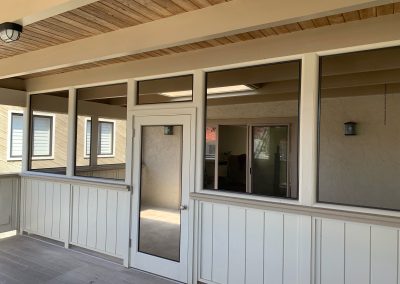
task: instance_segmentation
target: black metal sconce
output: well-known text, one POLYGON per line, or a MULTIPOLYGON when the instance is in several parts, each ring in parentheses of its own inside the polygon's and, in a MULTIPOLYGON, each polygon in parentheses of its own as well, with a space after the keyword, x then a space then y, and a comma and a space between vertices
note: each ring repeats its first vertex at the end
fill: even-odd
POLYGON ((344 123, 344 126, 345 136, 349 136, 356 135, 356 127, 357 123, 353 122, 349 121, 351 122, 348 122, 344 123))
POLYGON ((173 126, 164 126, 164 135, 173 135, 173 126))

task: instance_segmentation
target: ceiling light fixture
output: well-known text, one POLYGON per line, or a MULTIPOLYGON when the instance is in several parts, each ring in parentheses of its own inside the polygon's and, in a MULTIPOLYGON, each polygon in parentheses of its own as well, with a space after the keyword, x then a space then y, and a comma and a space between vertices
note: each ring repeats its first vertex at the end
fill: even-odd
POLYGON ((218 87, 208 88, 207 90, 207 94, 215 94, 230 93, 241 92, 253 90, 252 88, 246 85, 231 85, 233 86, 218 87))
POLYGON ((23 28, 21 25, 14 23, 7 22, 5 23, 0 24, 0 38, 3 42, 8 43, 15 41, 17 41, 19 39, 22 32, 23 28))

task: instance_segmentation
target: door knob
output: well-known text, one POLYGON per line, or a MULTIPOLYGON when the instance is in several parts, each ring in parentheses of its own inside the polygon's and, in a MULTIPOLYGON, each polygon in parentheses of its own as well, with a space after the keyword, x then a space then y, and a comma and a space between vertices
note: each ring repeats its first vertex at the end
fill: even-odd
POLYGON ((182 210, 187 210, 187 206, 185 205, 181 205, 179 209, 182 210))

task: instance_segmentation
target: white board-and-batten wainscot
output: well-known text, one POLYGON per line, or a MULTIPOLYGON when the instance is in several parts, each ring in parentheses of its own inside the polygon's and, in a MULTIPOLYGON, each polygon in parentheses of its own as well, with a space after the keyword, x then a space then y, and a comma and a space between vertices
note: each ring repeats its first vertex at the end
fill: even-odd
POLYGON ((21 184, 21 231, 37 235, 65 243, 66 247, 73 245, 122 259, 126 265, 129 251, 129 228, 130 198, 131 194, 127 186, 77 181, 57 178, 37 177, 23 177, 21 184))
POLYGON ((0 233, 16 230, 18 229, 19 222, 18 218, 19 214, 19 204, 20 184, 20 180, 18 175, 11 174, 9 175, 0 175, 0 233))
POLYGON ((192 196, 196 201, 199 216, 198 263, 198 277, 202 283, 288 283, 344 284, 379 283, 398 284, 400 268, 399 255, 400 243, 399 239, 400 225, 394 218, 368 217, 356 213, 330 212, 326 210, 303 208, 291 205, 267 205, 257 201, 247 205, 242 199, 218 197, 215 201, 196 194, 192 196))

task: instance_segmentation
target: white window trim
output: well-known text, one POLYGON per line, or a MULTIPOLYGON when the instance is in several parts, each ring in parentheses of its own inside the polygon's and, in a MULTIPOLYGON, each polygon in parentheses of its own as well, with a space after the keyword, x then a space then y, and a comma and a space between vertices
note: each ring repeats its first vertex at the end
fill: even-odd
MULTIPOLYGON (((30 157, 32 161, 37 160, 54 160, 55 154, 55 138, 56 120, 56 116, 54 113, 40 112, 35 111, 32 113, 31 120, 32 118, 31 124, 32 126, 33 121, 33 117, 37 115, 38 116, 52 117, 52 127, 51 131, 52 131, 51 151, 51 155, 47 156, 43 156, 37 157, 33 156, 33 153, 30 153, 30 157)), ((32 140, 33 129, 34 128, 30 129, 30 140, 32 140)), ((30 145, 29 147, 32 147, 32 141, 29 141, 30 145)), ((31 150, 33 151, 33 147, 31 150)))
MULTIPOLYGON (((21 114, 23 117, 24 113, 22 110, 10 110, 8 111, 8 115, 7 142, 7 161, 22 161, 22 154, 21 157, 12 157, 11 154, 11 150, 12 132, 12 128, 11 130, 12 124, 12 118, 13 114, 21 114)), ((24 128, 23 130, 23 137, 24 135, 24 128)))
MULTIPOLYGON (((115 157, 116 149, 116 142, 117 138, 116 135, 117 121, 115 120, 99 118, 98 122, 108 122, 113 123, 113 145, 112 154, 100 155, 96 156, 99 158, 113 158, 115 157)), ((87 138, 86 140, 87 134, 87 122, 92 120, 88 117, 85 117, 84 122, 84 142, 83 155, 85 159, 89 159, 91 155, 87 155, 86 151, 87 147, 87 138)))

